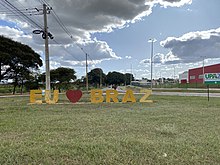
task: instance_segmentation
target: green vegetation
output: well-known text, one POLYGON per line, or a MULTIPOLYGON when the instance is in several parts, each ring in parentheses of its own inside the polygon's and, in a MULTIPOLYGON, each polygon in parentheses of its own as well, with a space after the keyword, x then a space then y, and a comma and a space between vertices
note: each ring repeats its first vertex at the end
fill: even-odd
MULTIPOLYGON (((2 95, 6 95, 14 93, 13 92, 14 86, 11 84, 0 84, 0 97, 2 95)), ((21 94, 21 90, 22 90, 21 86, 19 87, 17 86, 15 90, 15 93, 17 93, 21 94)), ((22 92, 22 93, 26 92, 26 91, 25 87, 22 92)))
POLYGON ((3 36, 0 36, 0 81, 5 80, 13 79, 13 86, 14 84, 13 94, 15 94, 16 88, 17 86, 21 86, 21 92, 25 82, 28 80, 32 82, 33 82, 35 73, 43 64, 39 54, 38 54, 30 47, 21 43, 12 40, 3 36))
MULTIPOLYGON (((0 98, 0 164, 138 164, 184 164, 220 164, 220 149, 219 145, 220 141, 220 128, 219 124, 220 118, 220 103, 219 98, 211 98, 209 103, 206 98, 200 97, 196 97, 150 96, 156 102, 152 104, 143 103, 113 104, 68 104, 66 97, 62 95, 59 102, 65 104, 51 105, 28 105, 29 97, 23 97, 0 98)), ((89 101, 89 96, 84 94, 82 101, 89 101)))

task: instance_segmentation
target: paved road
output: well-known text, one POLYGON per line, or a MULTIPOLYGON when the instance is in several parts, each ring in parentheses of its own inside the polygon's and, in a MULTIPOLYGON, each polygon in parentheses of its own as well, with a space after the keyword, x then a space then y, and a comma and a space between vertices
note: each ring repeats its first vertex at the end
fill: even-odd
MULTIPOLYGON (((151 94, 156 95, 163 95, 178 96, 195 96, 208 97, 208 94, 206 93, 196 93, 192 92, 194 93, 190 92, 191 93, 187 92, 161 92, 153 91, 153 93, 151 94)), ((220 97, 220 93, 210 93, 209 96, 212 97, 220 97)))
MULTIPOLYGON (((152 89, 156 91, 159 90, 165 90, 163 91, 170 90, 168 91, 173 90, 182 90, 197 91, 207 91, 207 88, 154 88, 152 89)), ((210 91, 220 91, 220 88, 209 88, 210 91)))

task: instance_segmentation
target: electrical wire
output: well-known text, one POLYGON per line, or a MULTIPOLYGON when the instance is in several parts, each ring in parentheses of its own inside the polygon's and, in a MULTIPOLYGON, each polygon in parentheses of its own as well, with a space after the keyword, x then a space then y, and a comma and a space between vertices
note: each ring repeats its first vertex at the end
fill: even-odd
MULTIPOLYGON (((30 10, 33 11, 34 9, 35 12, 39 12, 31 15, 29 16, 42 15, 43 15, 43 9, 41 9, 42 6, 41 5, 37 6, 33 7, 35 8, 31 7, 26 7, 21 3, 18 1, 16 1, 18 4, 24 8, 26 8, 26 10, 30 10)), ((37 17, 32 17, 34 21, 38 22, 39 23, 42 28, 43 26, 40 22, 40 21, 35 18, 37 17)))
MULTIPOLYGON (((52 10, 52 15, 56 21, 63 30, 70 38, 72 41, 84 54, 89 57, 89 58, 93 63, 93 61, 87 52, 78 44, 74 41, 72 36, 73 36, 71 33, 64 24, 54 10, 52 10)), ((49 4, 46 2, 44 1, 46 0, 40 0, 42 1, 48 5, 49 6, 51 5, 49 4)))
MULTIPOLYGON (((78 44, 74 41, 71 33, 66 27, 59 17, 56 13, 52 8, 50 4, 44 0, 40 0, 38 1, 42 4, 45 4, 50 8, 52 12, 51 12, 53 17, 58 24, 63 30, 70 38, 77 47, 81 49, 79 50, 82 50, 83 53, 89 57, 91 61, 93 61, 89 55, 87 55, 89 54, 85 52, 82 47, 78 46, 80 45, 78 44)), ((80 61, 80 60, 73 56, 67 49, 63 48, 66 52, 72 56, 77 60, 80 61)), ((55 43, 58 44, 58 42, 54 40, 55 43)))
MULTIPOLYGON (((0 14, 5 14, 8 16, 17 16, 21 18, 22 20, 27 21, 35 28, 36 27, 43 29, 43 25, 38 22, 38 21, 31 18, 26 15, 32 16, 35 15, 41 15, 43 14, 38 12, 41 10, 42 12, 42 9, 34 8, 18 9, 20 8, 14 7, 16 6, 6 0, 2 1, 0 1, 0 4, 6 8, 7 9, 9 10, 5 11, 0 11, 0 14)), ((63 30, 70 38, 77 47, 93 62, 93 61, 90 56, 79 44, 74 41, 71 33, 63 23, 59 17, 56 13, 52 8, 49 3, 48 3, 44 0, 38 0, 41 4, 45 4, 52 10, 52 14, 52 15, 58 24, 63 30)), ((80 62, 82 60, 80 60, 72 55, 73 54, 63 47, 62 47, 65 52, 66 52, 72 56, 73 56, 73 58, 80 62)), ((61 45, 62 44, 58 43, 54 38, 53 41, 53 42, 59 45, 61 45)), ((19 1, 18 3, 22 6, 23 6, 19 1)))
MULTIPOLYGON (((73 56, 71 52, 70 52, 66 49, 63 47, 62 47, 65 52, 66 52, 79 62, 82 60, 80 60, 74 56, 73 56)), ((62 45, 54 39, 52 41, 58 45, 62 45)))
POLYGON ((28 21, 33 27, 37 27, 41 29, 43 29, 42 26, 43 25, 40 25, 34 21, 34 20, 30 18, 16 7, 11 3, 6 0, 2 1, 5 2, 4 4, 0 2, 2 5, 16 15, 20 15, 18 16, 24 20, 28 21))

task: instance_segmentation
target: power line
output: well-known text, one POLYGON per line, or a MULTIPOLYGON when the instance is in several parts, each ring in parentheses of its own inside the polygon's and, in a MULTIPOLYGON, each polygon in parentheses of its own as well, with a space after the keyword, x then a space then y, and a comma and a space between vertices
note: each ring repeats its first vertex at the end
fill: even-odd
MULTIPOLYGON (((63 47, 62 47, 64 51, 65 51, 74 58, 78 61, 80 62, 80 60, 72 55, 71 52, 70 52, 66 49, 63 47)), ((53 42, 57 44, 58 45, 62 45, 54 39, 53 38, 53 42)))
MULTIPOLYGON (((26 12, 36 11, 36 8, 24 8, 20 9, 17 10, 19 10, 23 12, 23 13, 26 12)), ((5 12, 8 13, 12 13, 10 11, 6 10, 0 10, 1 13, 5 12)))
MULTIPOLYGON (((5 11, 7 12, 3 11, 0 11, 0 14, 4 14, 8 16, 20 16, 20 14, 15 13, 11 11, 5 11)), ((28 11, 27 11, 23 12, 23 13, 30 16, 39 15, 43 15, 37 11, 30 11, 32 12, 28 11)))
POLYGON ((4 1, 5 3, 3 4, 1 3, 4 7, 8 9, 16 15, 17 13, 20 17, 21 16, 22 19, 27 21, 31 24, 32 24, 33 27, 37 27, 41 29, 43 29, 42 26, 43 25, 40 25, 34 21, 34 20, 30 18, 21 11, 16 7, 12 4, 6 0, 4 1), (6 5, 8 6, 5 6, 6 5))
MULTIPOLYGON (((88 56, 92 62, 93 62, 93 61, 87 52, 85 52, 85 50, 78 44, 73 40, 73 35, 71 33, 64 24, 54 10, 52 10, 52 15, 55 19, 56 21, 63 30, 70 38, 75 45, 86 55, 88 55, 88 56)), ((48 5, 50 6, 49 3, 48 5)), ((41 0, 43 1, 45 0, 41 0)))
MULTIPOLYGON (((10 11, 12 11, 10 12, 15 14, 17 13, 3 3, 2 2, 1 0, 0 3, 3 7, 4 7, 10 11)), ((24 19, 23 18, 23 20, 24 20, 24 19)))
POLYGON ((45 4, 51 8, 52 8, 48 2, 44 0, 38 0, 41 1, 42 4, 45 4))
POLYGON ((52 10, 52 15, 60 26, 68 36, 70 36, 71 39, 72 37, 72 36, 70 32, 63 23, 55 12, 56 11, 52 10))
MULTIPOLYGON (((5 8, 9 10, 5 11, 0 11, 0 14, 3 13, 7 15, 8 16, 17 16, 24 20, 24 21, 28 21, 34 28, 37 27, 41 29, 42 29, 43 25, 42 25, 35 20, 28 17, 27 15, 31 16, 36 15, 42 15, 42 14, 38 12, 43 10, 42 9, 34 8, 26 8, 20 3, 18 2, 20 5, 24 7, 24 8, 20 9, 16 7, 11 3, 6 0, 5 0, 3 4, 1 0, 0 2, 5 8)), ((77 47, 87 56, 88 56, 91 61, 93 61, 88 53, 84 51, 84 49, 78 44, 74 41, 71 33, 66 27, 61 20, 54 10, 53 11, 52 8, 49 3, 48 3, 44 0, 40 0, 38 1, 42 4, 47 4, 45 5, 49 6, 50 10, 52 10, 52 16, 54 17, 56 21, 63 30, 70 38, 77 47)), ((72 55, 72 53, 68 51, 68 50, 63 47, 62 47, 67 53, 74 57, 77 61, 82 61, 72 55)), ((62 45, 55 40, 54 39, 54 43, 62 45)))
POLYGON ((42 4, 43 6, 43 4, 42 0, 37 0, 42 4))
MULTIPOLYGON (((27 9, 25 10, 32 10, 33 12, 33 10, 38 12, 38 14, 37 13, 32 15, 29 16, 37 15, 43 15, 43 9, 37 9, 43 7, 41 6, 37 6, 33 8, 34 7, 28 7, 28 8, 23 5, 23 4, 18 1, 15 1, 19 4, 21 5, 19 6, 23 6, 22 7, 27 9), (41 10, 41 14, 40 12, 41 10)), ((36 19, 32 17, 34 21, 35 20, 37 22, 43 27, 43 25, 36 19)))
MULTIPOLYGON (((52 8, 51 5, 44 0, 38 0, 41 2, 39 3, 46 4, 50 8, 52 12, 52 16, 54 17, 56 21, 68 36, 70 36, 71 40, 72 39, 72 35, 71 33, 66 27, 56 13, 52 8)), ((72 55, 72 53, 71 53, 66 49, 62 47, 63 49, 64 50, 69 54, 78 61, 80 62, 80 60, 72 55)), ((56 39, 53 39, 54 43, 59 44, 57 45, 62 45, 55 40, 56 39)), ((79 47, 78 43, 77 46, 79 47)), ((80 48, 82 49, 81 46, 80 48)))

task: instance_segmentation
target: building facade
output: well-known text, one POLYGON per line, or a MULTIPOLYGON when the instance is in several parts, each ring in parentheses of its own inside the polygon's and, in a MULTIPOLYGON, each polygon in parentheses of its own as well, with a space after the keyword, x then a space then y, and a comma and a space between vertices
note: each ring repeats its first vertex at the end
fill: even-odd
POLYGON ((179 74, 179 83, 184 84, 188 83, 189 81, 188 76, 189 78, 188 73, 188 71, 186 71, 181 74, 179 74))
POLYGON ((189 83, 203 83, 203 71, 205 75, 205 73, 220 73, 220 64, 216 64, 214 65, 207 66, 191 69, 189 69, 188 76, 189 83))

